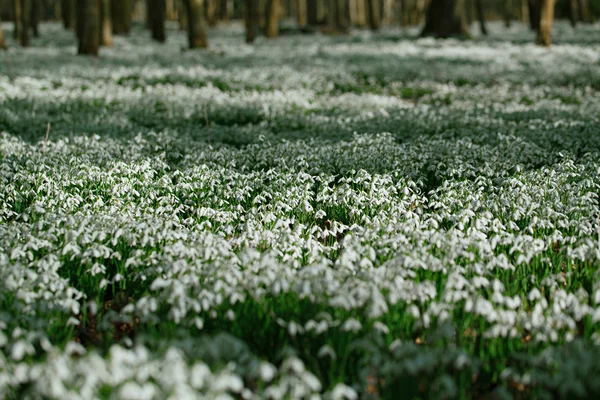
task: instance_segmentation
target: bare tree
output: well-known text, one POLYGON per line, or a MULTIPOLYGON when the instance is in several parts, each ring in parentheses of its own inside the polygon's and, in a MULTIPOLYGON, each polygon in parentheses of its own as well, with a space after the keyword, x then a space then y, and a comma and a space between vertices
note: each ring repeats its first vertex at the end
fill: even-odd
POLYGON ((166 4, 165 0, 147 0, 147 12, 148 20, 150 27, 152 39, 163 44, 166 40, 165 24, 166 14, 166 4))
POLYGON ((537 44, 548 47, 551 45, 551 34, 554 16, 555 0, 541 0, 541 9, 540 24, 537 39, 537 44))
POLYGON ((266 23, 265 36, 268 38, 276 38, 279 34, 279 18, 281 10, 280 0, 268 0, 265 12, 266 14, 266 23))
POLYGON ((446 38, 452 36, 456 36, 469 35, 466 17, 464 0, 432 0, 427 11, 426 21, 425 26, 422 32, 422 36, 433 36, 441 38, 446 38))
POLYGON ((184 0, 184 5, 185 3, 188 19, 188 41, 190 49, 201 48, 207 48, 208 46, 204 28, 205 21, 204 20, 204 7, 203 0, 184 0))
POLYGON ((97 56, 99 51, 100 41, 100 2, 97 0, 77 0, 77 32, 79 41, 78 54, 83 55, 97 56))

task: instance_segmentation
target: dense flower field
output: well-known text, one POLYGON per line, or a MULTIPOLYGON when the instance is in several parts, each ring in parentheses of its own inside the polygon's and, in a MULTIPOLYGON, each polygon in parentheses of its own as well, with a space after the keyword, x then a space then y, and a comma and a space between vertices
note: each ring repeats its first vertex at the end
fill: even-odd
POLYGON ((558 25, 553 49, 536 48, 527 29, 493 26, 489 39, 433 41, 395 30, 338 37, 289 35, 251 47, 242 44, 240 27, 212 30, 210 51, 184 52, 185 37, 172 28, 168 46, 153 45, 139 27, 130 38, 120 38, 96 60, 76 57, 74 39, 57 25, 45 25, 34 47, 0 54, 0 398, 241 398, 300 399, 408 398, 511 397, 589 398, 600 395, 600 218, 600 27, 558 25))

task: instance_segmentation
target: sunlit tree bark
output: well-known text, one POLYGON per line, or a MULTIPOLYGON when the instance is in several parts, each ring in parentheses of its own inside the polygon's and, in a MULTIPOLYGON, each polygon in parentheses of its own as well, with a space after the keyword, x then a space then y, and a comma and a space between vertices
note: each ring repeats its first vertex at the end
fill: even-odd
POLYGON ((305 0, 296 0, 297 16, 297 20, 299 27, 303 27, 307 25, 307 1, 305 0))
POLYGON ((101 26, 101 35, 100 42, 102 46, 109 47, 113 46, 113 37, 112 30, 113 32, 112 24, 110 8, 111 4, 111 0, 100 0, 101 26))
POLYGON ((529 11, 528 0, 521 0, 521 21, 525 24, 529 22, 529 11))
POLYGON ((210 26, 214 26, 217 24, 218 10, 218 0, 205 0, 207 1, 206 8, 206 20, 208 25, 210 26))
POLYGON ((367 5, 366 0, 358 0, 356 1, 357 13, 357 25, 362 28, 366 26, 367 24, 367 5))
POLYGON ((384 0, 383 3, 383 8, 382 17, 383 23, 388 25, 392 23, 394 18, 394 10, 395 4, 394 0, 384 0))
POLYGON ((541 8, 540 25, 537 40, 537 44, 548 47, 551 45, 551 33, 553 24, 554 16, 555 0, 541 0, 541 8))
POLYGON ((78 54, 85 55, 97 56, 99 51, 100 41, 100 2, 97 0, 77 0, 77 28, 79 43, 78 50, 78 54))
POLYGON ((176 0, 166 0, 166 20, 172 21, 177 19, 177 8, 176 4, 177 4, 176 0))
POLYGON ((203 0, 184 0, 184 5, 185 3, 188 19, 188 41, 190 49, 203 48, 207 48, 208 46, 204 28, 205 21, 204 20, 204 7, 203 0))
POLYGON ((281 10, 280 9, 280 0, 268 0, 265 12, 266 14, 266 23, 265 36, 268 38, 276 38, 279 34, 279 18, 281 10))

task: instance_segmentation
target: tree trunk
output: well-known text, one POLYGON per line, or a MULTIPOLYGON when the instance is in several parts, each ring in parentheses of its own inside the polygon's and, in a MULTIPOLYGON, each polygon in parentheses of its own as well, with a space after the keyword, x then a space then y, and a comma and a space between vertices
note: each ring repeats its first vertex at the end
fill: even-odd
POLYGON ((265 12, 266 14, 266 23, 265 36, 268 38, 276 38, 279 34, 279 26, 280 4, 280 0, 268 0, 265 12))
POLYGON ((380 27, 380 20, 381 16, 379 0, 367 0, 368 11, 368 15, 369 27, 373 30, 378 30, 380 27))
POLYGON ((258 0, 245 0, 245 8, 244 13, 246 32, 246 43, 253 43, 256 38, 258 26, 258 7, 258 0))
POLYGON ((349 23, 349 13, 348 6, 349 4, 347 0, 336 0, 337 10, 337 20, 336 24, 340 32, 348 32, 350 24, 349 23))
POLYGON ((166 20, 171 21, 177 20, 177 14, 176 1, 174 0, 166 0, 166 20))
POLYGON ((528 0, 521 0, 521 21, 525 24, 529 22, 529 11, 528 0))
POLYGON ((578 5, 578 0, 569 0, 569 17, 570 23, 573 28, 575 28, 578 18, 579 14, 578 5))
POLYGON ((207 24, 212 27, 212 26, 216 26, 217 22, 218 10, 218 0, 207 0, 206 15, 207 13, 206 21, 207 19, 207 24))
POLYGON ((508 29, 511 25, 513 17, 513 5, 512 0, 503 0, 503 13, 505 25, 508 29))
POLYGON ((257 16, 258 10, 257 11, 258 1, 256 0, 245 0, 245 12, 244 12, 246 31, 246 43, 253 43, 256 37, 258 25, 258 20, 257 16))
POLYGON ((4 36, 4 31, 3 33, 1 18, 0 19, 0 50, 6 49, 5 41, 4 36))
MULTIPOLYGON (((415 11, 415 24, 420 24, 424 18, 425 15, 428 8, 428 5, 430 5, 427 0, 416 0, 415 11)), ((464 12, 464 4, 463 6, 463 14, 464 12)), ((460 0, 463 1, 464 3, 464 0, 460 0)))
POLYGON ((101 26, 101 35, 100 42, 102 46, 108 47, 112 47, 113 43, 113 38, 112 34, 113 28, 112 29, 111 10, 110 12, 111 4, 111 0, 100 0, 101 26))
POLYGON ((383 5, 383 15, 382 19, 384 24, 389 25, 393 23, 394 17, 394 12, 395 4, 394 0, 384 0, 383 5))
POLYGON ((21 0, 21 38, 20 42, 23 47, 29 47, 30 43, 30 37, 29 33, 30 25, 30 20, 31 12, 30 8, 31 4, 30 5, 30 0, 21 0))
POLYGON ((70 30, 75 28, 75 16, 76 16, 74 0, 61 0, 61 16, 63 21, 63 25, 66 30, 70 30))
POLYGON ((204 29, 204 7, 203 0, 183 0, 186 6, 188 19, 188 41, 190 49, 203 48, 207 48, 208 46, 204 29))
POLYGON ((440 38, 446 38, 452 36, 469 36, 464 7, 464 0, 432 0, 428 8, 427 13, 425 26, 421 34, 423 36, 432 36, 440 38))
POLYGON ((30 17, 32 33, 35 38, 39 37, 39 29, 40 9, 42 5, 40 4, 40 0, 30 0, 30 17))
POLYGON ((540 28, 541 8, 541 2, 546 0, 529 0, 528 4, 529 14, 530 26, 531 30, 538 32, 540 28))
POLYGON ((313 26, 318 24, 317 2, 317 0, 306 0, 307 6, 307 21, 308 25, 313 25, 313 26))
POLYGON ((367 5, 366 0, 357 0, 357 25, 362 28, 364 28, 367 24, 367 5))
POLYGON ((22 25, 21 27, 22 13, 22 8, 21 0, 13 0, 13 7, 14 13, 13 18, 14 22, 13 37, 15 40, 19 40, 21 37, 21 33, 22 25))
POLYGON ((582 22, 591 22, 589 4, 588 0, 577 0, 578 3, 579 19, 582 22))
POLYGON ((148 20, 150 27, 152 39, 160 43, 164 43, 166 40, 165 26, 166 12, 166 5, 165 0, 147 0, 147 10, 148 20))
POLYGON ((267 8, 267 1, 269 0, 255 0, 257 1, 258 13, 258 22, 259 30, 263 32, 265 31, 266 27, 266 15, 265 11, 267 8))
POLYGON ((229 0, 219 0, 220 3, 219 8, 219 16, 220 20, 224 21, 228 21, 230 17, 229 2, 229 0))
POLYGON ((327 17, 328 31, 332 33, 338 32, 339 33, 347 33, 349 26, 349 20, 348 22, 349 11, 346 7, 348 3, 346 0, 329 0, 327 3, 327 17))
POLYGON ((404 28, 408 27, 408 26, 410 22, 410 15, 408 7, 409 1, 407 0, 400 0, 401 11, 400 9, 401 16, 400 18, 402 27, 404 28))
POLYGON ((78 54, 85 55, 97 56, 98 54, 100 42, 100 2, 97 0, 77 0, 78 23, 77 21, 79 41, 78 54))
POLYGON ((301 27, 305 27, 307 24, 307 1, 305 0, 296 0, 297 13, 297 17, 298 25, 301 27))
POLYGON ((541 10, 540 25, 538 33, 537 42, 538 45, 549 47, 551 44, 551 34, 554 17, 555 0, 541 0, 541 10))
POLYGON ((185 4, 185 0, 179 0, 179 10, 178 14, 179 26, 180 30, 185 31, 187 31, 188 27, 188 20, 187 7, 185 4))
POLYGON ((111 0, 111 17, 113 30, 113 34, 120 35, 126 35, 130 32, 131 21, 132 5, 131 0, 111 0))
POLYGON ((486 36, 488 35, 488 32, 486 24, 484 8, 483 7, 483 0, 475 0, 476 9, 477 17, 478 21, 479 21, 481 33, 486 36))
POLYGON ((332 32, 337 31, 337 0, 327 0, 327 21, 329 28, 332 32))

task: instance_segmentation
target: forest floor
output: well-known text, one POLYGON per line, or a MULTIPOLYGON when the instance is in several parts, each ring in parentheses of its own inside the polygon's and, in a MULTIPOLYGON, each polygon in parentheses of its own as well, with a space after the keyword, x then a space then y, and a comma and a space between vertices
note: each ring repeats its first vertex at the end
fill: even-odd
POLYGON ((185 34, 170 26, 167 45, 153 44, 139 26, 96 59, 75 56, 75 38, 56 24, 41 25, 42 36, 28 49, 17 48, 9 37, 9 49, 0 58, 0 398, 216 398, 390 398, 529 398, 535 396, 590 398, 600 396, 600 271, 600 27, 557 24, 552 49, 536 47, 528 29, 491 24, 491 36, 468 41, 417 39, 414 31, 355 32, 347 36, 299 35, 289 30, 279 39, 246 45, 239 25, 209 31, 209 51, 185 51, 185 34))

